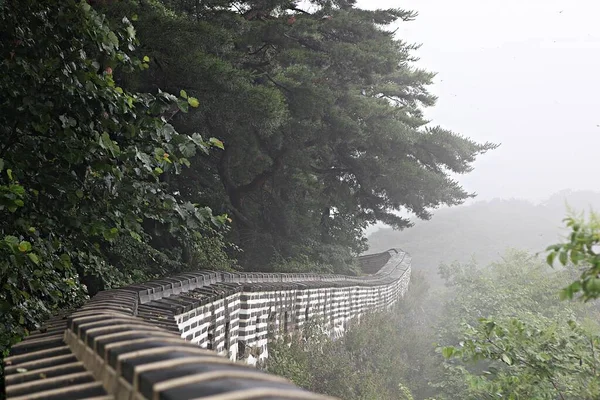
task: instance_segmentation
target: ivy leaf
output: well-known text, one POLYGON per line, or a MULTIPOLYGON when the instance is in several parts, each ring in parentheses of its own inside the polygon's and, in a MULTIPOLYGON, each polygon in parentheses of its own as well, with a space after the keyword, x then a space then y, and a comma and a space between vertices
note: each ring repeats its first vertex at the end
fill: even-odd
POLYGON ((180 95, 182 98, 187 99, 188 97, 186 91, 182 89, 181 91, 180 89, 180 95))
POLYGON ((144 56, 143 59, 143 61, 147 63, 148 61, 149 63, 150 59, 148 56, 144 56))

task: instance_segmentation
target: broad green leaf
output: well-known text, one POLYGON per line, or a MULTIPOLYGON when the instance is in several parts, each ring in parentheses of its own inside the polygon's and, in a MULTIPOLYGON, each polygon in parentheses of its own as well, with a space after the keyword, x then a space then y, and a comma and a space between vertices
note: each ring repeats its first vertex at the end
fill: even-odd
POLYGON ((581 283, 578 281, 574 281, 569 287, 572 293, 575 293, 580 291, 581 289, 581 283))
POLYGON ((194 156, 196 152, 196 148, 193 143, 189 142, 185 143, 183 143, 179 145, 179 149, 184 157, 186 158, 190 158, 194 156))
POLYGON ((25 189, 23 186, 15 184, 10 184, 9 187, 10 191, 15 194, 19 196, 21 196, 25 194, 25 189))
POLYGON ((188 103, 190 106, 195 108, 199 106, 199 101, 194 97, 188 97, 187 99, 188 103))
POLYGON ((585 292, 596 294, 594 293, 600 293, 600 279, 596 278, 591 278, 584 287, 585 292))
POLYGON ((40 263, 38 256, 34 253, 29 253, 27 254, 29 258, 34 264, 39 265, 39 261, 40 263))
POLYGON ((149 62, 150 60, 151 59, 147 56, 144 56, 143 59, 144 62, 149 62))
POLYGON ((143 241, 142 240, 141 236, 136 232, 132 231, 130 231, 130 236, 139 242, 143 241))
POLYGON ((130 38, 135 38, 136 34, 134 27, 130 25, 131 26, 127 26, 126 30, 129 37, 130 38))
POLYGON ((182 98, 187 99, 188 97, 186 91, 182 89, 181 91, 180 89, 180 95, 182 98))
POLYGON ((108 133, 107 132, 103 132, 100 138, 99 143, 101 147, 109 151, 112 156, 116 156, 120 153, 120 149, 110 137, 108 133))
POLYGON ((224 145, 222 141, 216 138, 212 137, 209 139, 209 143, 216 147, 224 150, 224 145))
POLYGON ((99 143, 102 148, 107 149, 110 147, 110 144, 112 141, 108 133, 104 131, 100 137, 99 143))
MULTIPOLYGON (((177 101, 177 105, 180 111, 187 113, 189 110, 189 105, 187 101, 179 100, 181 101, 177 101)), ((189 102, 189 97, 188 100, 189 102)))
POLYGON ((154 151, 155 158, 158 160, 162 160, 163 159, 165 154, 165 150, 162 148, 155 148, 154 151))
POLYGON ((451 358, 454 353, 455 349, 452 347, 444 347, 442 350, 442 355, 446 358, 451 358))
POLYGON ((563 251, 559 253, 559 259, 560 263, 564 266, 567 264, 568 260, 568 253, 565 251, 563 251))
POLYGON ((113 228, 106 230, 103 233, 103 235, 105 239, 110 241, 114 239, 118 236, 119 231, 118 228, 114 227, 113 228))
POLYGON ((13 178, 12 169, 7 169, 6 172, 8 177, 10 181, 13 181, 13 178))
POLYGON ((108 40, 116 47, 120 46, 119 45, 119 41, 116 35, 112 32, 112 31, 108 33, 108 40))
POLYGON ((22 241, 19 243, 18 250, 24 253, 30 251, 31 251, 32 247, 31 243, 27 241, 22 241))
POLYGON ((205 144, 205 142, 203 140, 201 135, 197 133, 195 133, 191 136, 191 140, 198 146, 204 146, 205 144))
POLYGON ((60 259, 62 263, 65 267, 70 267, 72 264, 71 257, 67 254, 63 253, 62 255, 61 253, 60 259))
POLYGON ((15 246, 19 244, 19 240, 17 237, 10 235, 8 235, 4 237, 4 242, 6 242, 8 244, 15 246))

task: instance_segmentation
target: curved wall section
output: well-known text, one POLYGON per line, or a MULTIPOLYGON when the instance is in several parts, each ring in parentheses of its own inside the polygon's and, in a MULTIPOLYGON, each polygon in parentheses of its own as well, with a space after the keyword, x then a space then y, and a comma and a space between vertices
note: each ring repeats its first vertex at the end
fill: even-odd
POLYGON ((323 399, 327 397, 303 391, 285 380, 247 367, 244 363, 253 364, 268 356, 267 335, 293 334, 310 319, 317 318, 327 326, 331 335, 342 335, 349 322, 365 313, 390 307, 406 292, 410 278, 410 256, 399 249, 359 258, 366 276, 323 275, 317 274, 233 273, 201 271, 99 293, 81 308, 72 314, 52 318, 42 328, 12 348, 10 356, 5 359, 5 382, 8 399, 98 399, 159 400, 208 399, 323 399))

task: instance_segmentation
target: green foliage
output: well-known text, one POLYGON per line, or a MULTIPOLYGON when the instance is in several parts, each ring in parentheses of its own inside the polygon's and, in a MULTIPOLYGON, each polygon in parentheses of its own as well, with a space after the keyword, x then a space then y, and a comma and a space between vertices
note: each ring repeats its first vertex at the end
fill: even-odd
POLYGON ((440 330, 442 343, 454 344, 437 349, 448 361, 446 365, 446 375, 435 384, 447 398, 481 399, 503 398, 514 399, 595 399, 600 395, 596 369, 597 359, 598 325, 591 322, 598 319, 598 310, 591 305, 561 302, 558 296, 559 289, 573 277, 567 270, 553 271, 541 260, 522 252, 512 252, 503 257, 503 261, 492 264, 488 269, 479 269, 473 265, 461 265, 443 266, 442 271, 453 289, 450 299, 445 306, 447 317, 440 325, 447 327, 440 330))
MULTIPOLYGON (((332 340, 325 334, 321 332, 316 337, 313 333, 310 340, 299 340, 295 338, 270 345, 270 353, 267 365, 268 371, 288 378, 298 385, 310 390, 346 399, 397 399, 402 392, 398 386, 398 382, 394 382, 391 387, 387 387, 387 373, 390 366, 376 365, 368 355, 377 354, 381 355, 379 348, 371 349, 356 349, 347 339, 332 340)), ((364 323, 364 327, 351 330, 348 335, 353 335, 355 340, 360 340, 369 333, 364 329, 368 326, 372 328, 374 323, 383 321, 380 317, 364 323)))
POLYGON ((167 270, 189 268, 191 261, 209 248, 215 253, 221 252, 223 241, 217 228, 224 225, 226 216, 214 217, 210 209, 185 201, 168 187, 166 181, 177 174, 198 154, 208 154, 209 148, 219 143, 206 141, 198 134, 180 134, 165 120, 171 109, 199 105, 193 98, 180 98, 159 90, 156 94, 131 91, 118 83, 117 74, 147 70, 149 59, 136 57, 132 52, 137 42, 131 21, 123 16, 112 28, 103 15, 93 10, 86 2, 60 1, 7 0, 0 4, 0 197, 0 352, 3 356, 9 347, 37 326, 51 312, 80 304, 91 293, 154 276, 167 270), (182 248, 190 254, 186 257, 169 257, 169 249, 182 248))
POLYGON ((496 147, 492 143, 479 144, 440 127, 427 127, 421 108, 433 105, 436 99, 426 90, 434 75, 415 67, 412 51, 417 47, 396 39, 387 29, 392 23, 413 19, 414 13, 398 9, 367 11, 344 1, 295 3, 287 1, 255 2, 208 2, 156 0, 112 2, 105 10, 113 18, 136 14, 135 28, 145 45, 138 56, 147 55, 154 68, 126 80, 143 90, 157 86, 196 97, 201 107, 186 115, 174 114, 173 123, 181 132, 200 131, 204 136, 221 138, 225 150, 194 164, 168 184, 190 202, 210 205, 213 209, 230 214, 234 224, 230 238, 244 250, 239 259, 245 269, 263 268, 279 259, 290 260, 305 254, 316 264, 331 265, 335 272, 356 272, 348 261, 367 248, 362 228, 379 220, 401 229, 410 225, 408 220, 398 217, 395 211, 408 209, 422 218, 429 218, 430 210, 440 205, 455 205, 470 197, 451 177, 451 173, 468 173, 476 156, 496 147))
POLYGON ((598 369, 600 360, 597 350, 600 340, 600 336, 572 320, 566 323, 531 313, 531 315, 522 315, 517 318, 481 319, 477 327, 467 326, 466 335, 459 348, 449 347, 444 349, 444 357, 459 357, 466 361, 475 361, 486 366, 481 374, 464 373, 470 388, 468 398, 479 399, 490 399, 500 397, 514 399, 597 399, 600 394, 599 374, 598 369))
POLYGON ((435 374, 434 334, 430 329, 428 316, 422 306, 428 288, 418 273, 403 301, 390 312, 363 316, 359 324, 352 324, 343 337, 334 341, 326 335, 318 321, 311 322, 301 335, 283 339, 269 345, 268 371, 288 378, 301 387, 345 399, 425 399, 433 394, 423 377, 435 374))
POLYGON ((563 289, 560 294, 562 299, 572 299, 575 295, 580 294, 580 298, 587 301, 600 297, 600 254, 597 247, 600 243, 600 217, 598 214, 591 212, 588 221, 581 217, 571 216, 565 219, 567 228, 571 231, 566 242, 553 245, 548 247, 547 263, 551 266, 555 264, 556 260, 564 267, 571 266, 579 269, 580 276, 568 286, 563 289))

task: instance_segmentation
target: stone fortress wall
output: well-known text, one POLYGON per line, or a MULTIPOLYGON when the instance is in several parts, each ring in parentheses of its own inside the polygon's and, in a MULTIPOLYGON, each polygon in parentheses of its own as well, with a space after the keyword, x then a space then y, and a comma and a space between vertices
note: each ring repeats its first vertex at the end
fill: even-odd
POLYGON ((365 276, 201 271, 99 293, 75 313, 50 319, 44 327, 13 347, 10 356, 5 359, 5 382, 8 399, 104 399, 167 399, 172 400, 195 399, 322 399, 326 397, 301 390, 283 379, 234 362, 238 359, 252 365, 268 356, 268 335, 293 334, 309 320, 318 318, 333 336, 341 336, 351 321, 357 321, 364 313, 389 308, 407 291, 410 278, 410 255, 400 250, 391 250, 383 253, 359 257, 365 276))

